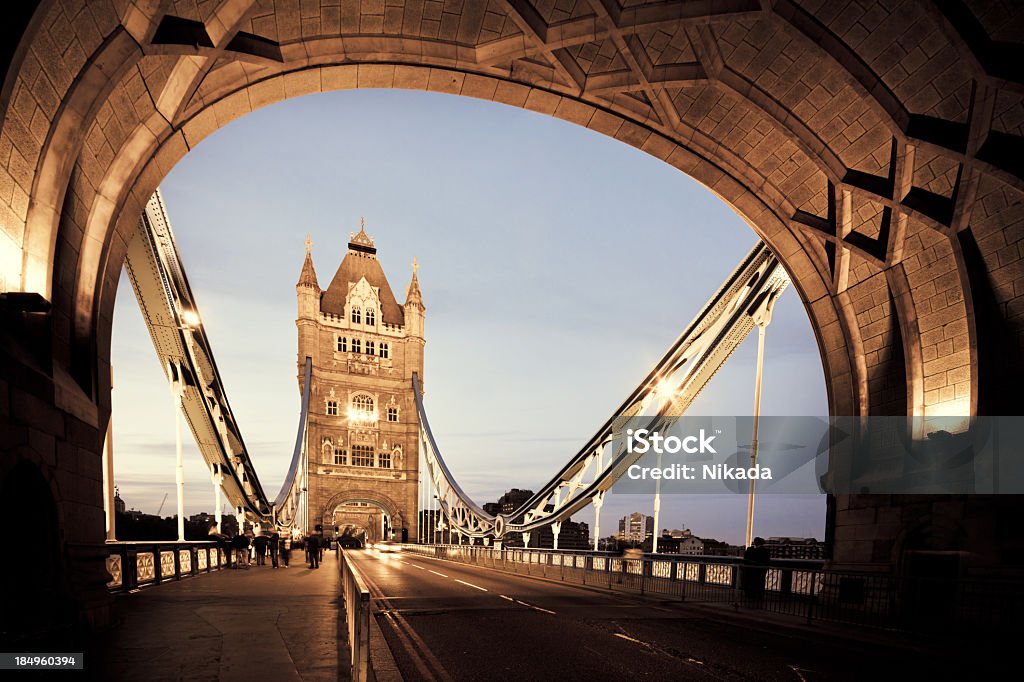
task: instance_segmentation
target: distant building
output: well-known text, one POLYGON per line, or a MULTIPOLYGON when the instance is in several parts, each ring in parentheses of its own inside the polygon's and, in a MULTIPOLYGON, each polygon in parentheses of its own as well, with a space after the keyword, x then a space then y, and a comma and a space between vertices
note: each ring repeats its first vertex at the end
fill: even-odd
POLYGON ((816 560, 825 558, 824 543, 814 538, 782 537, 774 536, 767 539, 765 545, 773 559, 807 559, 816 560))
MULTIPOLYGON (((501 508, 501 513, 507 515, 513 512, 530 499, 534 495, 533 491, 513 488, 500 497, 497 503, 501 508)), ((512 522, 518 522, 513 519, 512 522)))
POLYGON ((216 524, 216 520, 215 516, 205 512, 201 512, 188 517, 188 520, 192 523, 203 526, 208 528, 216 524))
POLYGON ((620 519, 618 538, 624 542, 642 544, 649 539, 653 539, 654 529, 654 519, 639 512, 634 512, 620 519))
POLYGON ((714 539, 704 538, 702 542, 704 546, 703 554, 707 556, 742 556, 745 548, 740 546, 731 545, 725 542, 714 539))
MULTIPOLYGON (((583 550, 592 549, 592 544, 589 532, 589 525, 585 522, 574 522, 570 519, 561 523, 558 550, 583 550)), ((554 545, 554 535, 552 526, 545 526, 531 534, 530 548, 552 549, 554 545)))
POLYGON ((692 536, 692 533, 690 529, 673 529, 671 530, 667 529, 663 529, 661 537, 663 538, 667 537, 672 538, 687 538, 692 536))
POLYGON ((502 512, 502 507, 500 503, 494 502, 490 502, 484 504, 482 508, 484 512, 492 516, 496 516, 502 512))
POLYGON ((116 513, 124 514, 126 511, 126 505, 123 499, 120 497, 119 492, 115 486, 114 508, 116 513))
POLYGON ((663 529, 662 534, 658 540, 658 552, 668 554, 694 555, 700 555, 704 554, 704 542, 700 538, 694 537, 689 529, 682 530, 676 529, 671 530, 663 529))

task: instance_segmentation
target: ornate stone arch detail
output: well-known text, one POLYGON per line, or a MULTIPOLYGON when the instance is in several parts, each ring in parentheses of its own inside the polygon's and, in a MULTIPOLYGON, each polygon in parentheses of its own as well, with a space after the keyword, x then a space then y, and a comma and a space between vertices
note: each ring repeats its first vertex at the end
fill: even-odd
POLYGON ((328 514, 333 512, 338 506, 350 501, 364 501, 378 505, 388 513, 391 517, 393 527, 400 528, 404 526, 405 517, 401 505, 391 497, 379 491, 366 488, 358 488, 336 493, 329 498, 319 511, 319 517, 323 522, 328 518, 328 514))

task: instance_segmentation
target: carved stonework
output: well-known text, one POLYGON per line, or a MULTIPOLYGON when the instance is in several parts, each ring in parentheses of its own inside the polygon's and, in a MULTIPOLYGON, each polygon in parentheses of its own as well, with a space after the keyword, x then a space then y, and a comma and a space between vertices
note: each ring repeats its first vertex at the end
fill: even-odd
POLYGON ((154 557, 152 553, 141 553, 136 555, 136 576, 139 583, 150 581, 155 579, 155 574, 154 557))
POLYGON ((111 574, 112 578, 107 584, 108 588, 120 587, 123 581, 122 558, 120 555, 111 555, 107 557, 106 563, 107 571, 111 574))

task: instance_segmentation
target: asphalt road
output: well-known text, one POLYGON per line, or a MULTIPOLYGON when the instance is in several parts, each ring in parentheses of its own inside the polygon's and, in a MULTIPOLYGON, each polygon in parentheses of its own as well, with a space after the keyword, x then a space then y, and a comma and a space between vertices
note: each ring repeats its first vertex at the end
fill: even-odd
POLYGON ((355 551, 350 554, 366 578, 378 608, 376 617, 405 680, 691 679, 696 680, 783 680, 787 681, 913 679, 976 679, 988 677, 977 659, 958 662, 900 646, 893 647, 773 625, 730 620, 684 604, 648 601, 628 595, 612 594, 412 554, 355 551))

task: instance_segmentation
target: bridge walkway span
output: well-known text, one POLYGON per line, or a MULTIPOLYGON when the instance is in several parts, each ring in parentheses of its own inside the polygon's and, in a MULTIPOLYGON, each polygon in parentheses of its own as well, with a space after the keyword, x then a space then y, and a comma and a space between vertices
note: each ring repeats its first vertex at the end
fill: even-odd
POLYGON ((349 677, 349 654, 345 637, 344 610, 340 605, 338 565, 334 552, 325 552, 321 569, 311 571, 303 562, 302 550, 291 552, 291 565, 288 569, 265 566, 225 570, 118 596, 121 622, 95 641, 91 651, 86 651, 86 669, 106 680, 213 680, 251 682, 259 680, 336 682, 349 677))

